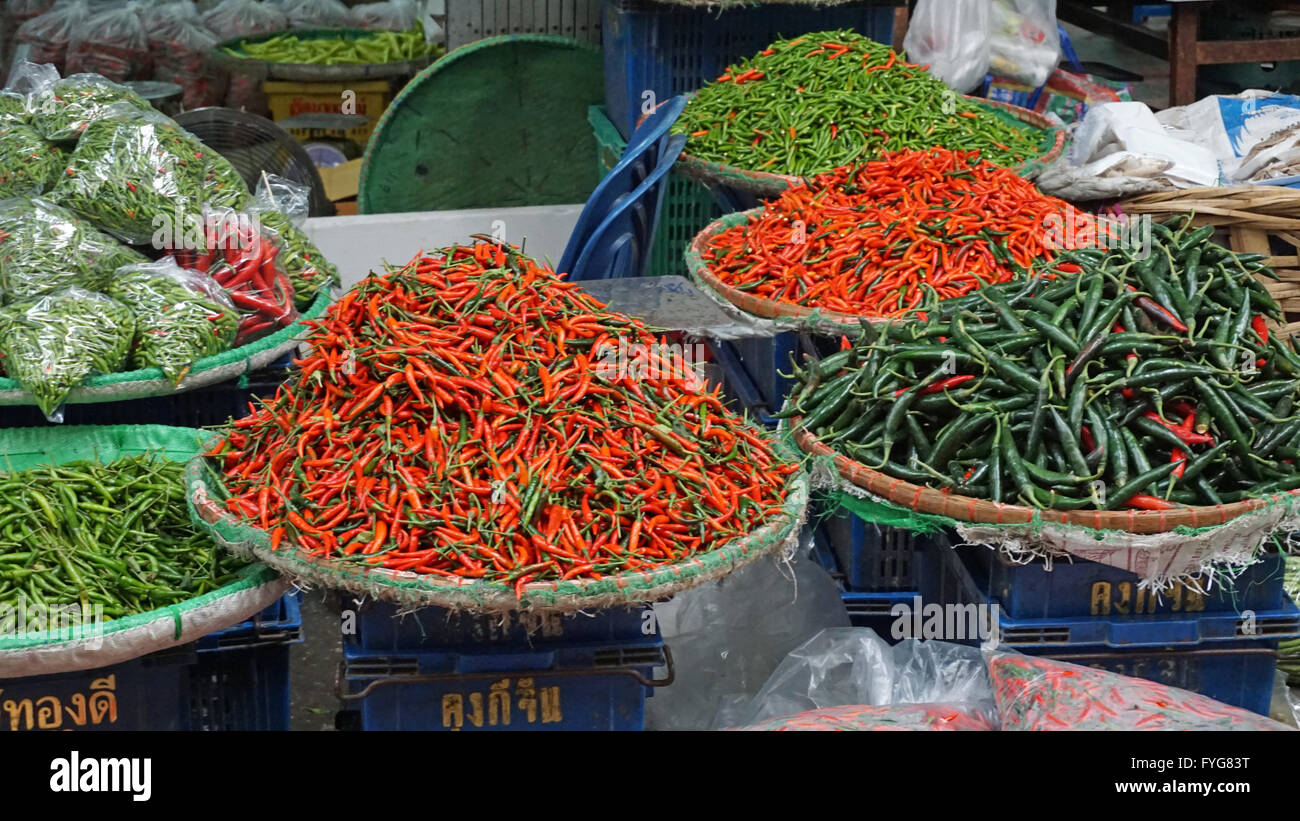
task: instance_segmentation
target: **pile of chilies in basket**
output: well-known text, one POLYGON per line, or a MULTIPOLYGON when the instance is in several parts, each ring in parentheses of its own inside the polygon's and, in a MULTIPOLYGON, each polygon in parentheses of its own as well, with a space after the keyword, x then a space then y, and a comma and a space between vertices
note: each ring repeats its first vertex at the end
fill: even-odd
POLYGON ((776 302, 872 317, 897 317, 933 298, 960 297, 985 284, 1006 282, 1051 259, 1062 243, 1053 241, 1052 225, 1062 226, 1070 211, 1065 201, 1043 195, 1031 183, 1011 171, 981 159, 978 152, 935 149, 899 152, 856 166, 843 167, 788 189, 744 224, 727 228, 709 238, 701 256, 712 273, 732 288, 776 302))
POLYGON ((505 246, 482 243, 446 249, 360 283, 313 325, 311 354, 273 400, 232 424, 223 442, 209 453, 223 470, 229 509, 270 533, 273 548, 295 544, 316 556, 422 574, 513 584, 517 593, 530 581, 586 579, 675 563, 748 535, 780 517, 788 480, 798 467, 776 456, 769 437, 747 426, 698 381, 690 359, 652 336, 639 321, 610 312, 551 272, 505 246), (636 363, 618 359, 620 351, 637 351, 636 363))

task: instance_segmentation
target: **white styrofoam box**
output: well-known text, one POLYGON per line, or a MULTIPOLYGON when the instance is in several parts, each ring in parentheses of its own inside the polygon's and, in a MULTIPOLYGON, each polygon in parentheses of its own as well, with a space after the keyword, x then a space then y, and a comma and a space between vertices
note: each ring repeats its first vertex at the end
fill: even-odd
POLYGON ((599 45, 602 14, 602 0, 446 0, 445 26, 448 50, 485 38, 513 34, 550 34, 564 36, 599 45))
POLYGON ((584 205, 570 205, 480 209, 461 211, 418 212, 311 218, 304 223, 304 230, 330 262, 338 266, 344 289, 350 288, 372 271, 380 271, 384 262, 396 265, 404 264, 424 250, 472 242, 472 234, 499 235, 508 243, 522 245, 529 256, 557 264, 584 205))

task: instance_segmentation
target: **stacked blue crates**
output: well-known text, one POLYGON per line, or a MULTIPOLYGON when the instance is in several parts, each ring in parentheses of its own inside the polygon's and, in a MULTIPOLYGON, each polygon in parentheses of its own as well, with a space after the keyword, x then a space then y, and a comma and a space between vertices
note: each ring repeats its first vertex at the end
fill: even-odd
POLYGON ((986 547, 974 546, 947 552, 935 600, 947 604, 998 606, 998 645, 1032 655, 1040 655, 1146 679, 1185 689, 1261 714, 1268 715, 1279 640, 1300 636, 1300 610, 1282 593, 1280 560, 1269 556, 1235 581, 1204 592, 1180 585, 1158 598, 1139 588, 1137 575, 1096 563, 1056 561, 1049 572, 1039 563, 1018 567, 986 547))
POLYGON ((289 646, 302 640, 300 606, 296 596, 284 596, 254 618, 191 643, 110 666, 85 671, 0 680, 0 730, 287 730, 289 726, 289 646))
POLYGON ((406 615, 391 603, 373 602, 357 614, 354 631, 345 631, 340 696, 352 708, 340 717, 340 726, 364 730, 642 730, 645 702, 656 686, 671 682, 671 660, 659 634, 652 607, 639 607, 562 615, 479 615, 426 607, 406 615), (667 677, 655 679, 656 668, 668 668, 667 677))

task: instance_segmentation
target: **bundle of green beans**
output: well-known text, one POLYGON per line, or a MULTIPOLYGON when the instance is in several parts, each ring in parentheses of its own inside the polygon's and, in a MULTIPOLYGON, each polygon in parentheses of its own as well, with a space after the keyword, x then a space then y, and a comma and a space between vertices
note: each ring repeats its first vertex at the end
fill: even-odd
POLYGON ((35 129, 25 124, 15 122, 0 126, 0 197, 11 197, 19 195, 40 193, 53 185, 66 167, 66 156, 58 146, 43 139, 35 129))
POLYGON ((0 351, 6 372, 35 397, 38 406, 47 417, 57 421, 56 412, 70 391, 92 373, 113 373, 125 365, 136 330, 135 317, 125 305, 104 295, 76 288, 70 288, 0 308, 0 351))
POLYGON ((804 382, 783 411, 840 453, 897 478, 961 495, 1044 508, 1152 509, 1224 503, 1300 487, 1300 379, 1300 360, 1293 343, 1268 330, 1265 319, 1281 320, 1279 306, 1254 274, 1272 275, 1259 255, 1236 254, 1210 241, 1211 227, 1195 229, 1185 221, 1154 226, 1150 250, 1074 250, 1057 257, 1056 275, 986 287, 967 297, 933 303, 909 321, 866 329, 854 347, 828 357, 802 376, 804 382))
POLYGON ((826 31, 775 42, 759 54, 727 68, 718 81, 706 85, 691 100, 671 131, 689 136, 685 151, 692 157, 748 170, 807 177, 887 152, 940 146, 954 150, 980 150, 984 159, 1008 167, 1035 156, 1042 134, 1034 128, 1015 126, 954 92, 919 66, 909 64, 888 47, 848 31, 826 31))
POLYGON ((427 42, 422 24, 404 31, 379 31, 357 37, 317 38, 301 38, 292 34, 282 34, 256 42, 243 41, 236 46, 224 49, 227 53, 240 58, 249 58, 267 62, 324 65, 379 64, 417 59, 437 53, 441 46, 427 42))
POLYGON ((0 201, 0 296, 6 302, 26 299, 68 287, 78 287, 100 292, 106 288, 115 269, 123 265, 148 262, 145 256, 97 230, 66 209, 44 198, 15 198, 0 201))
POLYGON ((179 383, 196 360, 228 350, 236 337, 240 317, 225 292, 208 275, 182 269, 171 261, 128 266, 118 270, 107 293, 129 307, 136 314, 138 330, 131 361, 134 368, 159 367, 172 383, 179 383))
POLYGON ((337 268, 328 262, 323 254, 299 227, 293 224, 290 218, 281 212, 269 209, 258 212, 262 226, 274 234, 278 249, 277 264, 283 267, 293 286, 295 306, 301 310, 309 306, 315 299, 317 295, 338 281, 337 268))
POLYGON ((56 141, 74 141, 81 136, 90 123, 107 116, 116 116, 123 108, 146 112, 153 111, 152 106, 143 98, 130 89, 95 74, 76 74, 58 81, 48 88, 34 92, 29 101, 31 123, 45 139, 56 141))
POLYGON ((171 225, 188 214, 200 214, 203 204, 241 209, 248 203, 248 189, 236 170, 220 155, 160 115, 143 114, 99 119, 87 126, 70 158, 65 172, 51 194, 55 200, 131 245, 150 243, 159 224, 171 225))
POLYGON ((101 606, 106 618, 119 618, 177 604, 230 584, 246 563, 221 550, 192 525, 185 499, 183 462, 170 461, 157 454, 147 453, 107 463, 80 461, 0 474, 0 603, 16 608, 21 598, 29 609, 34 605, 101 606))
MULTIPOLYGON (((1300 686, 1300 639, 1280 640, 1278 651, 1278 670, 1287 674, 1289 683, 1293 686, 1300 686)), ((1300 601, 1300 554, 1285 557, 1284 588, 1293 601, 1300 601)))

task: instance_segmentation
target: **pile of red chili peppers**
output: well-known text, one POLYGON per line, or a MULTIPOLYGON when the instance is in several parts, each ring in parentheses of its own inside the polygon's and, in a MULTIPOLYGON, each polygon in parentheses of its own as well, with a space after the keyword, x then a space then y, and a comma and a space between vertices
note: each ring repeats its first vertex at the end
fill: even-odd
POLYGON ((273 546, 295 543, 316 555, 403 571, 512 584, 518 594, 529 581, 584 579, 670 564, 720 547, 779 517, 794 464, 775 456, 770 437, 749 427, 719 400, 662 363, 660 377, 596 366, 607 346, 657 344, 639 321, 610 312, 552 272, 505 246, 481 243, 441 251, 360 283, 314 324, 298 377, 249 417, 232 422, 224 441, 209 453, 223 468, 230 509, 269 532, 273 546))
POLYGON ((844 167, 787 190, 746 224, 730 227, 709 238, 702 256, 711 272, 729 286, 773 301, 864 316, 894 317, 921 305, 926 296, 959 297, 985 284, 1008 281, 1053 256, 1050 215, 1065 215, 1067 203, 1044 195, 1017 174, 978 159, 978 152, 935 149, 901 152, 855 167, 844 167))

